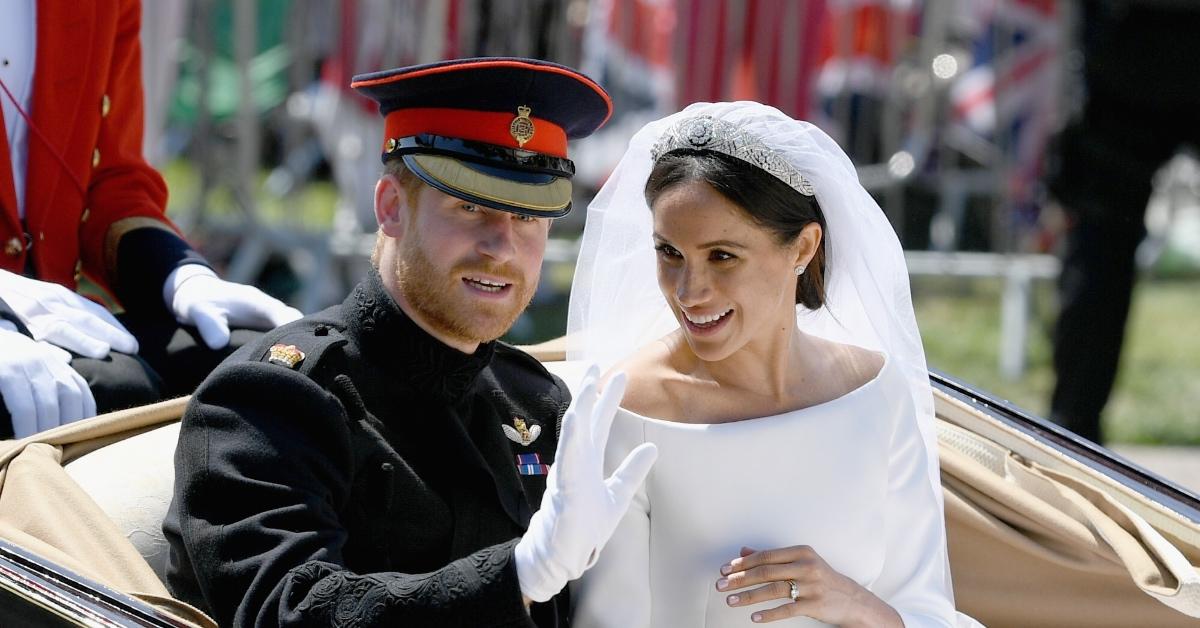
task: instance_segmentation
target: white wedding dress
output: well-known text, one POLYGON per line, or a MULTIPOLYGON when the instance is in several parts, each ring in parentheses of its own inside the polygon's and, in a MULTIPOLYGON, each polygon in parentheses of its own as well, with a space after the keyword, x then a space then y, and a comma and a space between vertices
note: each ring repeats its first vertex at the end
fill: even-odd
MULTIPOLYGON (((645 441, 658 444, 659 458, 627 514, 593 566, 573 588, 573 624, 579 628, 718 627, 751 626, 750 613, 785 603, 784 599, 733 609, 715 588, 720 566, 737 556, 741 546, 764 549, 808 544, 834 569, 866 587, 898 611, 908 626, 955 626, 955 611, 944 587, 945 545, 940 509, 930 485, 924 441, 918 429, 907 381, 889 359, 875 378, 854 391, 826 403, 777 415, 721 424, 687 424, 647 418, 622 409, 614 421, 606 454, 608 473, 633 448, 645 441)), ((824 626, 811 618, 796 618, 772 624, 783 626, 824 626)))
MULTIPOLYGON (((789 602, 781 599, 749 607, 730 608, 715 587, 720 567, 747 545, 757 550, 808 544, 834 569, 859 583, 897 610, 907 626, 979 626, 955 610, 947 556, 932 393, 900 243, 885 214, 859 181, 855 166, 833 139, 814 126, 758 102, 694 103, 683 111, 645 125, 630 141, 627 152, 590 205, 572 287, 567 337, 567 365, 595 363, 607 370, 649 343, 679 328, 679 321, 658 286, 651 211, 645 200, 645 186, 657 157, 675 150, 705 150, 740 159, 818 201, 825 220, 825 302, 821 309, 796 308, 796 324, 801 333, 886 354, 885 366, 874 379, 837 400, 778 415, 722 424, 703 425, 668 422, 619 411, 605 455, 610 468, 638 443, 654 442, 660 456, 630 510, 589 571, 573 587, 573 624, 580 627, 675 628, 750 626, 752 612, 789 602)), ((813 619, 795 618, 771 625, 818 626, 813 619)), ((568 384, 579 379, 559 371, 568 384)))

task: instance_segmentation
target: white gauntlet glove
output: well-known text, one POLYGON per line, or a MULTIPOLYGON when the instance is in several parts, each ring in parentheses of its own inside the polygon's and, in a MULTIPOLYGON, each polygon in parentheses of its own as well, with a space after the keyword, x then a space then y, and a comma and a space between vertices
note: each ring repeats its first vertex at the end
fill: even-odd
POLYGON ((71 356, 64 350, 44 342, 38 342, 16 331, 12 322, 0 320, 0 396, 11 418, 15 438, 21 438, 56 426, 92 416, 96 413, 95 401, 87 383, 70 365, 71 356))
POLYGON ((136 354, 138 350, 137 340, 105 308, 58 284, 31 279, 6 271, 0 271, 0 295, 29 330, 35 340, 44 341, 89 358, 102 359, 113 349, 123 353, 136 354))
POLYGON ((270 329, 300 318, 302 313, 254 287, 222 280, 211 269, 199 264, 185 264, 172 272, 164 283, 163 294, 165 302, 179 322, 196 326, 203 340, 210 349, 220 349, 228 345, 230 338, 230 325, 261 329, 270 329))
POLYGON ((561 433, 540 508, 533 516, 527 531, 515 547, 514 558, 522 593, 531 600, 544 602, 560 591, 568 582, 577 578, 594 562, 628 508, 633 496, 647 475, 657 456, 657 449, 653 443, 644 443, 632 451, 608 479, 603 476, 604 452, 612 422, 625 389, 626 377, 622 372, 612 377, 597 401, 598 367, 592 366, 585 376, 580 394, 574 399, 563 420, 561 433))

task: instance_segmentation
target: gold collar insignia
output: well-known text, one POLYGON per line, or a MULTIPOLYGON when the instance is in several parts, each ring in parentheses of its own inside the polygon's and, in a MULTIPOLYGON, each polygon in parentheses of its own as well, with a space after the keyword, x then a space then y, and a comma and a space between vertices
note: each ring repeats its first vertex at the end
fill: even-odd
POLYGON ((269 352, 268 362, 294 369, 299 364, 305 359, 305 354, 294 345, 277 344, 270 347, 269 352))

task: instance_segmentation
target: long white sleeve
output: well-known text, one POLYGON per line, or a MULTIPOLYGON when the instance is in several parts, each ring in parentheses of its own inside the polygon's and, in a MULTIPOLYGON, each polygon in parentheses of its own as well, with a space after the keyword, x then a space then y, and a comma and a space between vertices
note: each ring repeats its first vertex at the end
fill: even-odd
POLYGON ((896 412, 889 451, 888 476, 888 491, 884 510, 886 547, 882 571, 870 589, 900 614, 907 628, 953 626, 956 622, 948 569, 944 516, 930 485, 925 444, 918 429, 911 397, 907 394, 894 396, 896 412))

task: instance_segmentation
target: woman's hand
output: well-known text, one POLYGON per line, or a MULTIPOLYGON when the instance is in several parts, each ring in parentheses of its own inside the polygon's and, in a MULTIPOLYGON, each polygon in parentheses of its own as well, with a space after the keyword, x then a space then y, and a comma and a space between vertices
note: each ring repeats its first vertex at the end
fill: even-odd
POLYGON ((739 607, 774 600, 787 600, 784 604, 752 614, 752 621, 762 623, 800 616, 805 616, 830 624, 848 627, 859 626, 891 626, 903 628, 903 621, 895 610, 856 582, 833 569, 809 546, 795 546, 762 551, 743 547, 740 556, 720 568, 722 576, 715 585, 720 592, 750 588, 727 596, 726 601, 730 606, 739 607))

